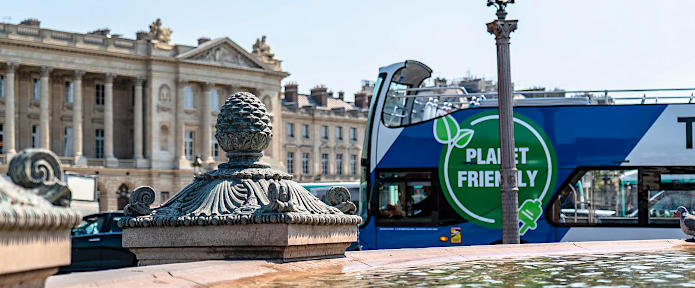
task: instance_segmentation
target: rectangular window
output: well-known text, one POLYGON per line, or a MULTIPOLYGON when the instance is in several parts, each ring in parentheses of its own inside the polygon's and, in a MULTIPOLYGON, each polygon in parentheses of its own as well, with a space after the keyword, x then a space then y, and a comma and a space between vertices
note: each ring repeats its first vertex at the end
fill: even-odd
POLYGON ((377 190, 378 192, 378 207, 379 219, 382 223, 387 222, 402 223, 409 222, 413 224, 431 224, 435 222, 433 212, 438 210, 438 194, 433 191, 431 172, 387 172, 378 174, 377 190))
POLYGON ((95 134, 95 157, 98 158, 103 158, 104 156, 104 130, 102 129, 96 129, 95 134))
POLYGON ((350 127, 349 133, 350 135, 350 140, 355 141, 357 141, 357 135, 356 128, 354 127, 350 127))
POLYGON ((310 157, 309 153, 303 153, 302 156, 302 173, 305 174, 309 174, 309 161, 310 157))
POLYGON ((96 84, 95 89, 95 104, 99 106, 103 106, 105 101, 104 100, 104 95, 105 91, 104 84, 96 84))
POLYGON ((64 153, 63 155, 67 157, 72 156, 73 150, 72 152, 73 136, 73 132, 72 127, 68 126, 64 128, 64 153))
POLYGON ((648 223, 652 225, 671 225, 675 226, 679 225, 679 219, 673 216, 679 206, 684 206, 691 214, 695 209, 695 189, 693 183, 695 183, 695 174, 668 174, 664 173, 660 175, 658 190, 653 188, 648 191, 649 199, 648 223))
POLYGON ((4 75, 0 75, 0 98, 4 98, 5 96, 5 86, 4 75))
POLYGON ((293 123, 287 123, 286 128, 287 137, 290 138, 294 138, 294 127, 293 123))
POLYGON ((41 100, 40 99, 40 79, 36 78, 33 78, 32 81, 33 85, 32 88, 32 100, 37 101, 41 100))
POLYGON ((321 154, 321 174, 324 175, 328 175, 328 154, 321 154))
POLYGON ((192 131, 186 131, 185 136, 185 155, 186 159, 191 160, 193 160, 194 137, 194 132, 192 131))
POLYGON ((65 84, 65 90, 64 88, 65 96, 65 103, 73 103, 74 97, 74 89, 73 82, 69 81, 66 81, 65 84))
POLYGON ((0 154, 4 154, 4 124, 0 124, 0 154))
POLYGON ((168 191, 164 191, 160 192, 160 203, 163 203, 167 201, 170 197, 170 195, 168 191))
POLYGON ((321 128, 321 135, 322 139, 327 140, 328 138, 328 126, 323 125, 321 128))
POLYGON ((343 140, 342 128, 341 126, 337 126, 336 129, 336 139, 339 140, 343 140))
POLYGON ((219 145, 215 136, 212 133, 211 146, 212 146, 211 149, 212 158, 216 161, 220 160, 219 159, 219 145))
POLYGON ((294 152, 287 152, 287 173, 289 174, 293 174, 294 162, 294 152))
POLYGON ((210 100, 209 98, 210 103, 210 107, 211 111, 217 111, 219 108, 219 94, 218 90, 214 89, 213 89, 210 94, 210 100))
POLYGON ((343 174, 343 154, 336 154, 336 173, 338 176, 342 176, 343 174))
POLYGON ((579 224, 587 225, 606 224, 612 225, 621 224, 638 224, 638 169, 631 170, 594 170, 582 171, 566 186, 561 188, 558 196, 552 205, 553 212, 552 219, 555 223, 572 225, 579 224))
POLYGON ((189 86, 185 86, 183 90, 184 95, 184 108, 187 109, 193 109, 194 107, 194 97, 193 88, 189 86))
POLYGON ((352 176, 356 176, 357 174, 357 155, 351 155, 350 160, 351 174, 352 176))
POLYGON ((306 139, 310 138, 309 133, 309 125, 305 124, 303 124, 302 127, 302 137, 306 139))
POLYGON ((39 129, 37 125, 33 125, 32 128, 32 148, 38 148, 39 146, 38 141, 39 143, 39 129))

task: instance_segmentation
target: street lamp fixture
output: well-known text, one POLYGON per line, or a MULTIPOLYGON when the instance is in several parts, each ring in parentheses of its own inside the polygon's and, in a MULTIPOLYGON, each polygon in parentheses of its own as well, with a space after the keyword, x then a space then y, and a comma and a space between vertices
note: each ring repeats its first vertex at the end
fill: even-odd
POLYGON ((505 9, 507 4, 512 4, 516 1, 514 0, 488 0, 487 3, 487 7, 495 5, 498 9, 498 11, 502 10, 503 12, 505 9))
POLYGON ((506 6, 515 0, 488 0, 487 6, 496 6, 498 18, 487 24, 487 31, 495 36, 497 52, 498 92, 500 140, 500 166, 502 222, 502 239, 504 244, 516 244, 520 243, 518 207, 518 195, 517 172, 515 160, 515 150, 513 112, 513 94, 510 67, 510 59, 509 42, 511 32, 515 31, 517 26, 517 20, 506 20, 506 6))

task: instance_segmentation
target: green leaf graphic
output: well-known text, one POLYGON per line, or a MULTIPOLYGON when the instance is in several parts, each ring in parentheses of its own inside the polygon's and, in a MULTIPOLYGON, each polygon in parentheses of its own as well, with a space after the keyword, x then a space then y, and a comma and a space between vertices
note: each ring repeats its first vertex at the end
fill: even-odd
POLYGON ((455 119, 449 115, 436 119, 433 127, 435 139, 439 142, 443 144, 448 144, 452 142, 457 139, 459 132, 459 126, 455 119))
POLYGON ((474 134, 474 130, 470 129, 461 129, 458 134, 459 134, 458 138, 455 140, 454 145, 458 148, 463 148, 467 146, 472 139, 474 134))

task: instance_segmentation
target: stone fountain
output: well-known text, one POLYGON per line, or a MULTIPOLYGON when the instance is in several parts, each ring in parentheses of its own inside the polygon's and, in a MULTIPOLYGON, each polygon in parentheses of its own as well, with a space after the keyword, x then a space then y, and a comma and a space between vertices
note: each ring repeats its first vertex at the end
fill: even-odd
POLYGON ((320 258, 341 256, 349 244, 357 239, 357 225, 362 221, 358 215, 348 215, 356 210, 345 187, 334 187, 327 192, 327 198, 332 207, 324 203, 294 181, 290 175, 261 162, 262 152, 269 145, 272 135, 271 121, 264 105, 251 93, 239 92, 227 99, 218 115, 215 136, 220 146, 226 151, 229 161, 219 165, 218 169, 196 176, 193 182, 159 207, 152 209, 148 206, 154 202, 154 190, 149 187, 137 187, 131 194, 131 203, 123 209, 127 217, 122 218, 119 223, 123 228, 123 245, 135 253, 141 265, 159 264, 217 259, 265 259, 290 260, 320 258))
POLYGON ((16 154, 12 159, 9 166, 8 175, 12 181, 0 176, 0 287, 44 287, 45 279, 58 271, 58 267, 70 264, 71 248, 71 240, 70 229, 80 223, 81 217, 78 213, 64 206, 69 206, 71 193, 66 184, 61 181, 62 171, 56 156, 48 150, 29 149, 16 154))

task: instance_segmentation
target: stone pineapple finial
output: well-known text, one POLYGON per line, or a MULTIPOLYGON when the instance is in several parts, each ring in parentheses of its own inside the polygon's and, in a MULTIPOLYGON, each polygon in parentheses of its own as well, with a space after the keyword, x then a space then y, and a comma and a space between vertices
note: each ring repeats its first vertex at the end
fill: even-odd
POLYGON ((259 99, 252 94, 247 92, 238 92, 226 100, 218 115, 215 136, 219 144, 226 153, 229 160, 228 162, 219 166, 224 168, 245 167, 269 167, 269 165, 258 162, 262 155, 262 151, 269 146, 272 136, 272 124, 265 107, 259 99))

